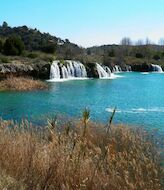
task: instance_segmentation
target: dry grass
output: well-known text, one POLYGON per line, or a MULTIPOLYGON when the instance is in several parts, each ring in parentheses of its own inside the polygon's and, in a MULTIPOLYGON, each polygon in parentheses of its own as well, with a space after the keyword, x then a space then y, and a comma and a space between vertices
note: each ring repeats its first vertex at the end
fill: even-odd
POLYGON ((139 129, 135 130, 122 126, 111 126, 110 122, 106 128, 101 125, 89 122, 89 115, 86 113, 81 121, 73 123, 74 128, 70 127, 70 123, 63 125, 59 131, 56 119, 49 122, 47 127, 41 130, 32 127, 28 122, 24 122, 20 125, 15 124, 11 121, 0 121, 0 189, 5 189, 40 190, 66 190, 77 189, 99 190, 104 189, 109 190, 162 190, 163 171, 159 164, 159 155, 152 140, 147 133, 139 129))
POLYGON ((10 77, 1 81, 0 82, 0 91, 10 90, 15 91, 23 91, 38 90, 36 89, 40 90, 48 88, 47 87, 46 83, 43 82, 39 80, 34 80, 30 78, 18 77, 10 77))

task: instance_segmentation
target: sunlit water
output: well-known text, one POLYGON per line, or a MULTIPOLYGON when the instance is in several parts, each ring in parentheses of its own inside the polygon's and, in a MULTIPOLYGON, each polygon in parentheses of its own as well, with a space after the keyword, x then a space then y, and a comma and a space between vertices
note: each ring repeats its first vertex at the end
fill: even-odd
POLYGON ((114 120, 115 123, 121 123, 149 128, 151 129, 158 128, 163 134, 164 130, 164 74, 150 73, 145 74, 141 73, 123 73, 118 75, 124 76, 112 80, 108 79, 81 80, 50 83, 48 83, 51 89, 43 91, 23 92, 0 92, 0 117, 7 119, 12 119, 19 120, 22 118, 29 118, 36 121, 43 116, 54 115, 58 113, 72 117, 80 117, 83 109, 87 106, 91 111, 91 118, 96 121, 106 122, 111 114, 113 108, 117 107, 116 114, 114 120))

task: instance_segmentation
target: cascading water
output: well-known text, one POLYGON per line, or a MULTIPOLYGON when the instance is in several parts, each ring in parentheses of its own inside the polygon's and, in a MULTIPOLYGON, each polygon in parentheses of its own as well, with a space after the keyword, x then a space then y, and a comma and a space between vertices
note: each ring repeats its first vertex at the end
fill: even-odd
POLYGON ((126 66, 126 72, 131 72, 132 70, 131 66, 127 65, 126 66))
POLYGON ((100 64, 96 63, 96 66, 98 74, 100 79, 114 79, 122 76, 116 75, 115 74, 111 72, 110 68, 106 66, 101 66, 100 64))
POLYGON ((157 72, 162 73, 163 71, 161 67, 162 66, 151 64, 152 67, 154 72, 157 72))
MULTIPOLYGON (((106 78, 110 77, 110 74, 106 71, 107 70, 103 68, 100 64, 96 63, 97 73, 98 71, 99 78, 106 78)), ((107 68, 106 66, 105 68, 107 68)))
POLYGON ((69 76, 69 74, 66 67, 64 66, 63 65, 61 69, 62 73, 62 78, 68 78, 69 76))
MULTIPOLYGON (((50 76, 50 80, 53 81, 60 81, 70 79, 75 79, 80 78, 78 79, 83 79, 87 78, 87 72, 85 66, 81 63, 77 61, 75 61, 67 60, 63 62, 57 61, 53 61, 52 66, 51 64, 50 76)), ((105 66, 101 66, 101 65, 97 63, 95 64, 98 74, 99 78, 107 78, 111 79, 114 78, 119 77, 119 76, 112 73, 109 67, 105 66)), ((116 73, 122 71, 121 68, 122 67, 116 66, 114 68, 116 73)))
POLYGON ((63 79, 80 78, 86 78, 87 76, 86 68, 85 67, 82 63, 74 61, 65 61, 64 64, 59 61, 53 61, 52 66, 51 64, 50 77, 51 81, 53 78, 54 80, 57 79, 63 79))
POLYGON ((50 75, 50 79, 60 79, 60 72, 59 65, 59 61, 53 61, 52 66, 51 64, 50 75))
POLYGON ((105 66, 104 67, 105 71, 109 74, 109 77, 112 73, 109 67, 105 66))
POLYGON ((118 73, 122 72, 122 70, 120 66, 116 65, 113 67, 113 71, 114 73, 118 73))

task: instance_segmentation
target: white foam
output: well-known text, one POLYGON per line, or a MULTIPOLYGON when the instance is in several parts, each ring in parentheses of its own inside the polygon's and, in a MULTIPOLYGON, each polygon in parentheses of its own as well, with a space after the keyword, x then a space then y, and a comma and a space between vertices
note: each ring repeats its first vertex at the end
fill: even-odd
POLYGON ((98 79, 112 79, 121 78, 125 76, 122 76, 111 73, 111 76, 107 77, 102 77, 98 79))
POLYGON ((145 108, 132 109, 133 111, 142 112, 164 112, 164 108, 162 107, 158 108, 157 106, 156 108, 152 108, 144 109, 145 108))
POLYGON ((77 77, 74 77, 70 78, 66 78, 54 79, 50 79, 46 81, 48 82, 64 82, 74 80, 89 80, 89 78, 83 78, 77 77))
MULTIPOLYGON (((144 113, 142 114, 154 112, 159 113, 164 113, 164 107, 156 107, 154 108, 146 108, 148 109, 144 108, 135 108, 128 110, 124 109, 126 110, 119 110, 119 109, 115 111, 118 113, 125 113, 136 114, 140 114, 144 113)), ((112 108, 106 108, 105 111, 110 112, 110 113, 114 111, 113 110, 112 108)))
POLYGON ((144 108, 139 108, 137 109, 132 109, 132 111, 137 112, 146 112, 148 110, 144 108))
POLYGON ((141 72, 141 74, 146 75, 150 74, 148 73, 150 72, 141 72))
MULTIPOLYGON (((112 113, 114 110, 114 108, 106 108, 105 111, 112 113)), ((119 113, 123 112, 122 111, 118 109, 117 108, 115 112, 119 113)))

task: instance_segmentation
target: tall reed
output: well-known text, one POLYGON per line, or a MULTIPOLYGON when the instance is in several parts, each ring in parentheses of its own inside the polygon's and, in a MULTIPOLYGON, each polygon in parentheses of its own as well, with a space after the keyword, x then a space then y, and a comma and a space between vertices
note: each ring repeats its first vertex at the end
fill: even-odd
POLYGON ((29 123, 25 121, 20 124, 9 121, 0 120, 0 189, 11 189, 34 190, 69 189, 80 189, 97 190, 101 189, 122 190, 163 190, 163 170, 160 164, 159 155, 154 141, 150 138, 148 133, 140 129, 136 129, 120 125, 116 126, 112 126, 113 112, 111 120, 110 118, 107 127, 101 124, 90 122, 90 111, 86 109, 80 121, 69 122, 61 126, 59 131, 58 126, 57 118, 48 122, 48 125, 41 129, 33 126, 29 123))

